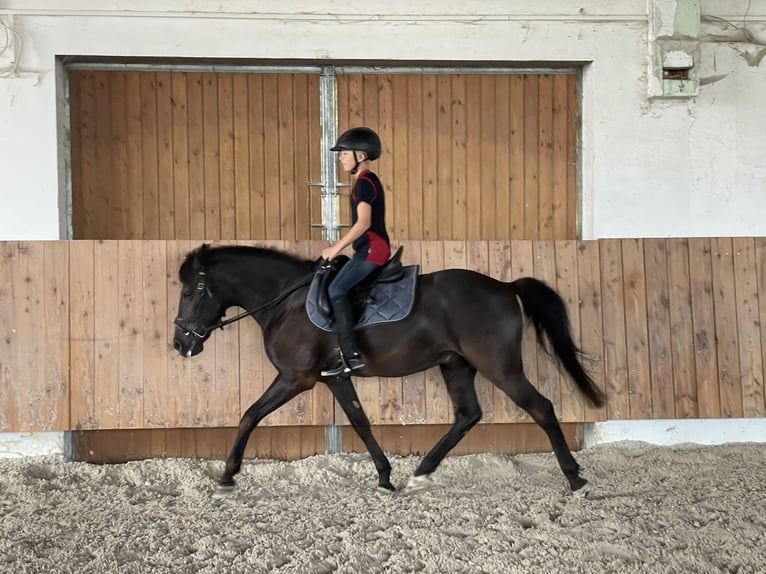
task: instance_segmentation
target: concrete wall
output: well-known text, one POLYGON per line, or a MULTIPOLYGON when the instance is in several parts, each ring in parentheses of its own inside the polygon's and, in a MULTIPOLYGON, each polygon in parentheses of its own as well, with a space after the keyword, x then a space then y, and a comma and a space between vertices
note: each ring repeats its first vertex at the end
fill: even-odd
MULTIPOLYGON (((620 0, 583 3, 570 0, 507 2, 500 0, 385 2, 386 14, 378 14, 380 4, 323 0, 263 0, 257 3, 240 0, 135 0, 127 11, 96 0, 66 2, 66 10, 53 0, 6 0, 0 4, 0 15, 11 24, 24 43, 16 74, 0 78, 0 240, 65 238, 67 218, 63 199, 64 177, 60 71, 56 71, 56 55, 78 55, 274 59, 388 61, 414 60, 428 62, 473 61, 535 65, 546 62, 583 64, 582 191, 582 238, 766 235, 766 156, 764 152, 766 67, 760 51, 766 43, 766 3, 743 0, 703 1, 698 63, 699 95, 687 99, 648 98, 651 83, 650 15, 676 10, 675 0, 620 0)), ((0 69, 9 70, 9 51, 0 56, 0 69)))

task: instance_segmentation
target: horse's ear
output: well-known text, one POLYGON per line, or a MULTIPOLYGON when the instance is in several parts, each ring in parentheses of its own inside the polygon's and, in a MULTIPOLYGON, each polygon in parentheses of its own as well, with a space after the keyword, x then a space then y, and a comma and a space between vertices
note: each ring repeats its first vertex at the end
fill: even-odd
POLYGON ((194 269, 199 269, 203 267, 203 257, 205 253, 210 247, 210 245, 204 242, 200 247, 193 252, 193 258, 192 263, 194 269))

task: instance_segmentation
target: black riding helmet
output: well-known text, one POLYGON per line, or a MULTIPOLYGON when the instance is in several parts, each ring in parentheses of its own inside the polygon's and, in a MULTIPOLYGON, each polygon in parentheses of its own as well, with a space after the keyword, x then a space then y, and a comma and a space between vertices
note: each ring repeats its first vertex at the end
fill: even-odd
POLYGON ((331 149, 331 151, 338 151, 347 150, 364 152, 369 160, 375 160, 379 158, 381 154, 381 142, 379 137, 372 129, 365 127, 356 127, 348 130, 341 134, 336 143, 331 149))

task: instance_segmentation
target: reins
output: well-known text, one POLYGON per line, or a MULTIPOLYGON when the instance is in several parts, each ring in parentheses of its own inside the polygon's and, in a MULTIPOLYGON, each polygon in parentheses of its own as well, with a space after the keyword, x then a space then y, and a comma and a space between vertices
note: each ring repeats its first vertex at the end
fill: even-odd
POLYGON ((176 318, 174 324, 184 330, 184 335, 192 334, 198 338, 202 339, 211 331, 220 328, 221 330, 225 326, 255 314, 282 301, 294 292, 306 285, 310 283, 314 275, 314 271, 274 298, 254 309, 239 314, 234 317, 224 320, 207 327, 200 327, 193 329, 189 329, 181 323, 180 319, 176 318), (199 333, 197 329, 202 330, 199 333))

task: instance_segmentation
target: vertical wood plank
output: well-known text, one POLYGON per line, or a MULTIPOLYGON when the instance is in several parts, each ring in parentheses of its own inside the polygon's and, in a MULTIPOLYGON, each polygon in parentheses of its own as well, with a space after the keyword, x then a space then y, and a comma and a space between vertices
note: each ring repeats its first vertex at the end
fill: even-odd
MULTIPOLYGON (((489 275, 495 279, 505 282, 509 282, 513 280, 511 269, 511 243, 508 241, 489 241, 488 245, 489 267, 489 275)), ((500 423, 505 423, 516 420, 522 416, 518 408, 508 396, 496 386, 493 385, 492 392, 492 397, 494 417, 494 421, 500 423)))
POLYGON ((513 75, 510 79, 509 115, 510 135, 510 239, 516 240, 529 238, 526 234, 525 189, 526 182, 525 163, 525 133, 526 129, 525 118, 524 94, 525 88, 524 77, 520 75, 513 75))
POLYGON ((495 140, 495 177, 494 226, 495 231, 493 237, 484 236, 485 239, 506 240, 511 239, 511 216, 510 212, 511 198, 511 173, 510 168, 511 150, 510 115, 509 111, 510 89, 510 78, 506 75, 495 76, 495 98, 490 107, 494 110, 495 140))
POLYGON ((713 250, 711 259, 713 280, 715 328, 717 345, 718 369, 718 376, 721 405, 721 416, 726 417, 742 417, 742 392, 738 345, 736 302, 733 254, 731 238, 714 238, 712 244, 713 250))
POLYGON ((451 156, 452 170, 452 180, 450 188, 452 193, 452 230, 451 237, 456 240, 468 238, 467 213, 467 142, 468 134, 466 101, 467 101, 466 76, 456 75, 452 77, 452 97, 450 113, 452 118, 452 152, 451 156))
POLYGON ((524 159, 524 204, 525 208, 524 223, 524 239, 537 239, 539 235, 539 200, 540 196, 539 179, 539 149, 540 141, 539 108, 540 104, 539 77, 535 75, 525 75, 523 79, 524 89, 524 96, 523 105, 525 122, 523 135, 524 139, 523 149, 524 159))
MULTIPOLYGON (((482 161, 494 161, 494 153, 491 160, 482 158, 481 107, 481 76, 473 75, 464 76, 466 89, 465 94, 466 141, 464 152, 466 159, 466 191, 464 208, 466 220, 465 239, 470 240, 478 240, 481 234, 482 214, 482 161)), ((488 172, 493 169, 495 165, 487 166, 488 172)))
POLYGON ((650 418, 652 413, 652 396, 649 365, 650 361, 648 345, 646 287, 646 280, 644 270, 644 252, 642 239, 626 239, 621 241, 624 285, 625 329, 627 351, 629 416, 633 419, 641 419, 650 418))
POLYGON ((72 191, 72 209, 71 220, 73 232, 73 239, 78 239, 80 234, 85 228, 89 212, 91 208, 90 202, 86 200, 84 170, 88 155, 86 152, 88 139, 93 138, 89 133, 90 128, 87 114, 87 110, 89 98, 86 98, 86 72, 82 71, 71 70, 68 77, 69 83, 70 146, 71 162, 70 172, 72 191))
POLYGON ((248 136, 249 132, 249 110, 248 74, 237 73, 232 76, 233 155, 234 154, 233 162, 235 217, 235 238, 239 240, 250 238, 252 234, 250 216, 251 211, 250 198, 250 148, 248 136))
POLYGON ((188 173, 189 235, 188 239, 199 240, 207 238, 206 225, 205 182, 205 137, 203 87, 203 75, 199 73, 187 73, 186 78, 186 91, 187 123, 188 173))
MULTIPOLYGON (((190 208, 191 204, 190 175, 189 117, 187 99, 187 91, 188 79, 186 74, 174 73, 170 75, 172 140, 173 180, 173 223, 175 231, 173 237, 179 239, 191 239, 191 219, 190 208)), ((165 193, 172 193, 168 188, 165 193)))
POLYGON ((102 238, 121 239, 129 237, 130 233, 127 217, 127 208, 133 198, 129 195, 128 180, 127 142, 126 91, 125 74, 121 72, 109 73, 109 98, 110 138, 102 143, 104 152, 109 149, 112 159, 111 172, 104 173, 105 181, 109 181, 109 193, 112 198, 111 212, 103 214, 109 222, 108 227, 104 230, 108 235, 101 236, 102 238))
POLYGON ((553 239, 555 234, 553 217, 554 205, 554 140, 553 131, 554 127, 553 110, 554 97, 552 75, 539 75, 538 82, 539 91, 538 116, 538 168, 539 172, 538 181, 538 191, 539 195, 538 204, 538 238, 543 239, 553 239))
POLYGON ((721 415, 718 382, 718 365, 716 349, 716 334, 715 329, 713 285, 710 238, 690 238, 689 243, 689 268, 695 272, 690 273, 694 338, 695 363, 699 417, 704 418, 716 418, 721 415))
POLYGON ((44 302, 43 321, 45 337, 44 368, 42 381, 44 385, 45 393, 40 430, 61 431, 70 429, 69 393, 70 373, 70 356, 69 352, 70 330, 69 257, 69 241, 47 241, 43 243, 44 255, 44 302))
MULTIPOLYGON (((444 423, 450 423, 452 414, 452 408, 448 392, 440 371, 439 367, 433 367, 425 372, 425 393, 427 420, 429 424, 444 423)), ((422 254, 421 265, 421 273, 425 274, 445 269, 444 248, 444 242, 430 241, 421 243, 422 254)))
POLYGON ((651 387, 651 418, 675 418, 675 397, 673 381, 674 377, 673 370, 670 312, 670 303, 667 243, 665 239, 643 239, 644 246, 647 307, 647 321, 649 352, 649 379, 651 387))
POLYGON ((452 150, 452 94, 450 77, 446 75, 437 75, 438 104, 437 127, 437 153, 438 189, 437 198, 438 232, 437 239, 442 240, 454 239, 452 225, 452 203, 451 192, 452 176, 451 154, 452 150))
POLYGON ((104 182, 109 180, 114 172, 113 146, 109 145, 111 141, 111 129, 110 74, 103 71, 94 72, 95 132, 96 145, 93 164, 95 173, 94 189, 95 193, 89 199, 95 206, 95 210, 92 231, 89 236, 95 238, 116 238, 110 226, 117 212, 115 203, 116 197, 112 186, 105 186, 104 182))
MULTIPOLYGON (((554 244, 556 261, 555 262, 556 275, 555 288, 565 302, 570 323, 573 338, 578 347, 583 348, 581 340, 581 328, 579 302, 580 301, 578 279, 577 254, 577 245, 575 241, 556 241, 554 244)), ((559 367, 558 383, 561 395, 561 408, 559 415, 562 421, 569 422, 578 422, 583 420, 584 414, 584 398, 574 382, 564 369, 559 367)))
MULTIPOLYGON (((423 121, 422 96, 422 80, 420 76, 407 76, 407 98, 408 102, 407 113, 408 120, 407 125, 408 154, 407 185, 407 190, 422 189, 424 177, 423 170, 424 165, 423 156, 423 140, 422 125, 423 121)), ((422 192, 407 193, 408 221, 408 227, 407 238, 413 240, 423 240, 423 196, 422 192)))
MULTIPOLYGON (((193 398, 199 391, 192 384, 193 359, 186 358, 177 353, 167 353, 167 369, 165 393, 165 397, 158 397, 160 404, 164 403, 166 408, 165 415, 159 423, 163 426, 173 427, 186 426, 192 426, 190 413, 192 409, 191 405, 193 398)), ((167 314, 165 321, 167 325, 172 325, 178 313, 178 304, 181 294, 181 286, 178 276, 178 271, 185 257, 192 248, 192 242, 183 240, 175 240, 166 242, 166 250, 167 254, 165 275, 167 294, 166 300, 167 304, 166 308, 167 314)), ((204 353, 209 353, 210 349, 206 346, 204 353)), ((195 371, 194 381, 198 378, 195 371)))
POLYGON ((62 347, 59 339, 68 340, 68 309, 66 304, 68 263, 66 245, 52 242, 10 242, 5 245, 0 270, 6 272, 4 284, 0 291, 0 299, 4 305, 0 315, 6 315, 6 319, 0 322, 3 349, 0 360, 0 429, 6 431, 40 431, 63 430, 62 425, 67 422, 68 414, 65 401, 68 365, 68 357, 55 354, 62 347))
POLYGON ((271 192, 279 195, 279 235, 273 236, 289 240, 294 239, 296 234, 295 225, 295 198, 296 188, 294 180, 294 167, 295 163, 293 134, 294 130, 294 113, 293 106, 282 105, 278 102, 293 102, 295 98, 292 87, 292 76, 287 74, 277 74, 278 99, 277 108, 278 128, 279 174, 278 187, 271 192))
POLYGON ((607 398, 607 418, 612 419, 626 419, 630 417, 629 400, 629 386, 626 339, 624 288, 621 244, 620 240, 601 240, 600 245, 602 311, 603 315, 604 359, 605 372, 609 374, 606 384, 607 398))
POLYGON ((575 202, 570 205, 568 187, 568 163, 569 159, 568 140, 569 117, 568 98, 569 86, 574 75, 557 74, 552 76, 553 88, 552 123, 552 210, 551 214, 552 222, 552 231, 554 239, 576 239, 576 233, 569 234, 569 221, 576 218, 575 202))
POLYGON ((154 239, 170 239, 176 237, 175 220, 174 167, 173 134, 173 108, 174 106, 171 81, 172 76, 170 72, 161 71, 156 73, 157 125, 158 147, 158 194, 159 234, 149 238, 154 239))
POLYGON ((119 241, 100 241, 95 244, 94 255, 94 269, 99 271, 95 274, 94 297, 95 327, 94 331, 95 341, 95 411, 100 429, 120 429, 120 390, 119 379, 116 375, 119 371, 119 348, 120 344, 119 313, 120 306, 119 295, 119 241))
MULTIPOLYGON (((538 376, 537 351, 538 344, 534 330, 531 326, 528 317, 524 314, 524 331, 522 341, 522 360, 525 376, 539 390, 538 376)), ((534 247, 532 241, 524 240, 511 241, 511 276, 515 279, 534 275, 534 247)), ((514 422, 530 421, 528 414, 520 409, 514 409, 517 416, 514 422)))
POLYGON ((157 126, 157 103, 156 74, 152 72, 142 72, 140 77, 141 116, 142 168, 142 228, 141 239, 158 239, 160 235, 159 202, 158 198, 159 190, 158 158, 159 154, 157 126))
POLYGON ((219 97, 217 82, 217 75, 213 73, 205 73, 202 77, 202 109, 203 131, 204 198, 205 212, 205 238, 214 240, 222 238, 220 183, 219 97))
MULTIPOLYGON (((422 424, 427 421, 426 382, 424 373, 420 372, 402 378, 402 409, 401 418, 403 424, 422 424)), ((400 244, 404 246, 402 260, 405 265, 417 264, 422 266, 422 256, 420 243, 413 241, 401 241, 400 244)), ((445 265, 446 263, 446 246, 445 248, 445 265)))
MULTIPOLYGON (((766 238, 758 236, 755 240, 755 259, 757 278, 758 302, 758 318, 762 345, 761 354, 762 352, 761 361, 762 366, 766 371, 766 238)), ((766 372, 761 380, 760 386, 753 391, 753 412, 759 412, 762 417, 766 412, 766 372), (760 403, 758 400, 758 388, 760 389, 760 403)))
POLYGON ((387 207, 387 218, 391 218, 388 224, 392 231, 391 239, 404 240, 409 239, 409 226, 408 213, 409 207, 407 190, 409 186, 407 173, 409 169, 408 122, 407 77, 402 75, 394 75, 392 79, 393 111, 393 133, 392 150, 394 154, 394 178, 392 182, 394 192, 390 199, 391 208, 387 207))
POLYGON ((127 233, 126 237, 130 239, 141 239, 143 226, 142 217, 142 189, 143 177, 141 132, 142 132, 140 76, 136 73, 127 73, 126 78, 126 124, 127 134, 126 138, 127 184, 127 194, 129 199, 123 203, 127 233))
MULTIPOLYGON (((577 241, 577 266, 579 299, 580 337, 584 366, 591 375, 598 386, 606 396, 607 390, 607 380, 605 369, 603 315, 603 309, 601 289, 601 273, 600 246, 598 241, 577 241)), ((593 406, 584 399, 584 419, 590 421, 606 419, 606 406, 599 408, 593 406)))
POLYGON ((695 346, 691 293, 691 283, 689 263, 689 245, 687 239, 672 238, 668 240, 669 300, 669 305, 675 415, 678 418, 696 418, 698 414, 696 374, 694 344, 695 346))
MULTIPOLYGON (((473 239, 478 240, 494 239, 499 238, 495 224, 497 205, 497 198, 502 192, 498 187, 497 173, 498 169, 496 153, 497 143, 499 137, 496 128, 496 122, 494 106, 495 100, 496 77, 489 75, 481 75, 478 82, 478 89, 473 91, 479 96, 478 108, 479 116, 479 145, 475 147, 479 152, 479 158, 472 158, 472 165, 474 161, 478 167, 477 177, 474 181, 469 177, 480 211, 480 225, 473 239)), ((471 206, 474 200, 469 200, 471 206)))
MULTIPOLYGON (((287 186, 292 192, 292 198, 294 214, 293 225, 293 238, 297 240, 306 240, 311 238, 310 202, 311 194, 316 192, 308 186, 308 181, 317 181, 311 177, 311 165, 312 155, 319 153, 320 149, 318 103, 314 107, 317 113, 312 117, 310 113, 310 100, 318 97, 319 92, 318 83, 312 84, 308 81, 313 77, 306 74, 292 74, 293 88, 293 112, 292 116, 293 168, 292 182, 287 186), (311 138, 312 130, 316 134, 316 139, 311 138)), ((317 165, 317 176, 321 167, 317 165)))
MULTIPOLYGON (((561 418, 561 391, 559 385, 559 374, 556 362, 539 344, 537 350, 537 366, 538 390, 551 401, 554 407, 557 417, 561 418)), ((556 265, 555 246, 552 240, 538 240, 533 242, 534 264, 534 276, 554 289, 556 285, 556 265)))
POLYGON ((70 340, 69 344, 70 362, 70 424, 72 429, 83 430, 99 428, 95 405, 95 270, 94 241, 89 240, 71 241, 70 250, 70 270, 69 283, 70 307, 70 340))
POLYGON ((758 297, 758 279, 754 238, 734 237, 732 243, 734 258, 734 266, 738 344, 741 377, 740 382, 742 398, 742 416, 749 417, 763 416, 764 407, 762 345, 759 320, 758 297))
POLYGON ((421 185, 422 193, 422 240, 435 240, 438 236, 438 195, 441 189, 437 188, 439 159, 438 155, 437 108, 437 90, 436 75, 425 75, 422 79, 422 124, 421 133, 422 181, 421 185))
POLYGON ((118 295, 119 299, 118 318, 118 329, 119 341, 117 353, 118 369, 117 373, 119 396, 119 428, 143 428, 144 422, 143 353, 143 299, 141 295, 143 288, 143 252, 140 242, 133 240, 123 240, 118 242, 118 295))
MULTIPOLYGON (((141 294, 143 310, 141 318, 142 322, 142 357, 143 369, 142 378, 144 421, 144 427, 168 427, 169 394, 167 380, 168 371, 167 358, 173 335, 173 329, 168 319, 168 287, 167 268, 168 254, 166 241, 141 241, 143 284, 141 294)), ((174 297, 181 296, 179 290, 174 297)))
POLYGON ((265 200, 267 187, 266 178, 272 174, 266 174, 266 165, 271 168, 273 164, 266 164, 266 153, 271 153, 273 146, 266 146, 266 127, 264 101, 264 75, 254 74, 248 76, 249 105, 248 103, 249 124, 248 137, 249 135, 250 163, 250 211, 251 239, 263 240, 267 238, 266 225, 267 212, 265 200))
MULTIPOLYGON (((309 151, 308 181, 315 182, 320 180, 322 151, 319 143, 321 139, 321 124, 319 76, 310 75, 308 82, 308 136, 307 143, 309 151)), ((321 223, 321 193, 314 187, 309 188, 309 206, 310 214, 308 224, 314 224, 321 223)), ((310 226, 308 239, 318 240, 322 238, 322 232, 321 228, 310 226)), ((384 134, 388 128, 388 119, 382 130, 384 134)), ((390 185, 390 178, 388 178, 383 186, 390 185)))
POLYGON ((580 116, 579 75, 569 76, 567 100, 568 107, 567 112, 567 152, 566 156, 567 174, 567 212, 566 237, 580 237, 581 228, 580 215, 578 208, 580 197, 578 186, 579 179, 578 174, 579 159, 578 152, 578 144, 580 129, 580 116))
POLYGON ((0 403, 3 407, 0 411, 0 431, 7 431, 21 429, 19 396, 20 386, 18 382, 20 375, 20 354, 23 348, 18 326, 23 323, 24 317, 20 316, 17 307, 18 302, 21 298, 20 286, 24 284, 23 268, 19 262, 20 256, 20 242, 2 242, 0 246, 2 257, 0 261, 0 270, 9 280, 0 286, 0 335, 2 339, 3 351, 0 355, 0 403))
MULTIPOLYGON (((490 272, 489 247, 487 242, 483 241, 470 241, 466 243, 466 267, 488 276, 490 272)), ((482 421, 487 423, 494 422, 495 418, 494 413, 494 385, 481 374, 477 374, 475 381, 475 387, 480 406, 482 410, 482 421)))
POLYGON ((231 240, 237 237, 236 225, 237 219, 237 211, 235 181, 234 113, 233 92, 233 79, 231 73, 216 73, 218 92, 218 127, 219 149, 219 189, 221 228, 220 235, 221 239, 231 240))

